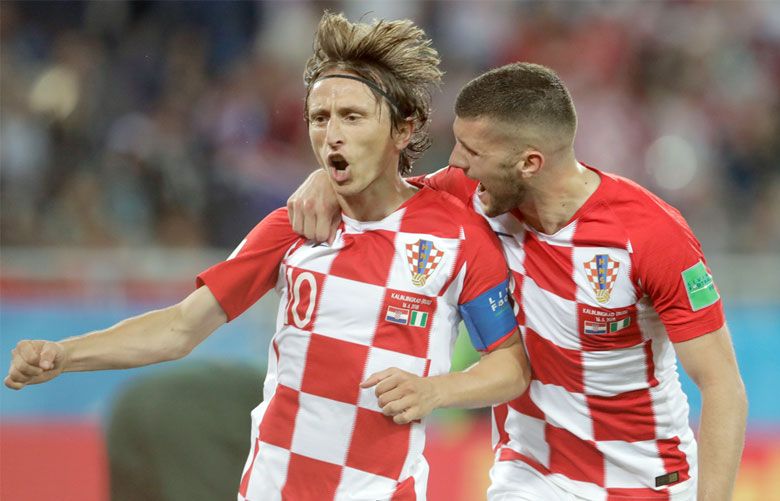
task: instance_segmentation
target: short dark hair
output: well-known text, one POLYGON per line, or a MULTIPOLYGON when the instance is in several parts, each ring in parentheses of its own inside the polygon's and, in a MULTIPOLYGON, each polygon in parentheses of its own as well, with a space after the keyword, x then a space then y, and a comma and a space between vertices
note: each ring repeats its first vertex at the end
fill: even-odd
POLYGON ((461 118, 475 118, 486 117, 499 120, 511 125, 538 126, 557 131, 573 140, 577 122, 576 114, 570 94, 561 80, 553 70, 542 65, 521 62, 506 65, 489 71, 473 79, 462 89, 457 98, 455 108, 456 115, 461 118))
MULTIPOLYGON (((440 83, 442 72, 439 68, 440 58, 424 31, 408 20, 374 20, 373 24, 349 22, 343 15, 325 12, 320 21, 314 40, 313 54, 307 62, 304 74, 307 96, 305 114, 308 110, 308 95, 313 84, 326 72, 332 70, 346 70, 372 82, 384 91, 395 104, 390 107, 391 121, 396 130, 411 117, 414 128, 410 142, 400 155, 398 170, 403 175, 411 173, 412 163, 431 145, 428 129, 431 106, 431 88, 440 83)), ((379 93, 371 89, 377 99, 382 99, 379 93)))

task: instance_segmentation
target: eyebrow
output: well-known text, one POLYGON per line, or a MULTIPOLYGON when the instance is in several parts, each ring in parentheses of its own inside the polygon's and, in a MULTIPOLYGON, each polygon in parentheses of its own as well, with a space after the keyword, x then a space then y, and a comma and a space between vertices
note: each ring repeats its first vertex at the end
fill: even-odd
POLYGON ((456 137, 456 141, 460 143, 463 147, 471 153, 475 155, 479 155, 479 153, 475 150, 467 145, 467 144, 460 139, 456 137))
MULTIPOLYGON (((351 105, 339 107, 336 111, 337 113, 343 115, 347 115, 353 113, 363 114, 364 115, 368 113, 368 110, 359 106, 351 105)), ((309 108, 308 115, 326 112, 330 113, 330 107, 321 106, 315 106, 309 108)))

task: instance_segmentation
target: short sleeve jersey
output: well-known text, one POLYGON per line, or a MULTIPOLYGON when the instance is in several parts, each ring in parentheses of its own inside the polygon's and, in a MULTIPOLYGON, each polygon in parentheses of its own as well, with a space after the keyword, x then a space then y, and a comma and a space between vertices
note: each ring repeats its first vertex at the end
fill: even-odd
MULTIPOLYGON (((676 493, 691 493, 695 487, 696 445, 688 421, 689 408, 678 379, 675 356, 670 342, 682 342, 717 330, 725 323, 722 305, 699 244, 679 212, 632 181, 591 169, 600 175, 600 186, 565 226, 553 235, 544 234, 525 224, 519 211, 486 219, 500 239, 511 271, 515 311, 533 372, 529 391, 514 401, 494 408, 494 438, 498 459, 523 461, 566 490, 588 499, 668 499, 676 493)), ((446 168, 422 180, 431 187, 446 190, 471 205, 475 213, 483 213, 474 193, 476 185, 458 169, 446 168)))
POLYGON ((208 286, 230 319, 235 318, 273 287, 281 295, 276 331, 271 344, 263 401, 253 412, 253 446, 240 483, 239 499, 262 500, 274 499, 323 500, 347 496, 351 499, 424 499, 428 468, 422 455, 424 444, 424 423, 398 425, 381 413, 373 388, 361 389, 359 383, 375 372, 394 366, 423 377, 449 371, 451 353, 461 317, 466 321, 472 341, 479 350, 491 351, 518 328, 508 294, 508 273, 499 242, 484 221, 451 196, 423 187, 401 207, 380 222, 360 222, 344 216, 333 245, 309 243, 292 232, 285 208, 272 213, 252 231, 229 259, 198 275, 198 284, 208 286))

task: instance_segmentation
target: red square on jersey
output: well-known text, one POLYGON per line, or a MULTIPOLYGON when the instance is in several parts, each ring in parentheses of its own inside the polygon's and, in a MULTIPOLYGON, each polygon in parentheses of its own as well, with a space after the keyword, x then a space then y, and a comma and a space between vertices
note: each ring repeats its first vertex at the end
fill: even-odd
POLYGON ((533 361, 532 368, 535 378, 543 383, 558 385, 571 392, 584 393, 584 373, 580 351, 562 348, 542 337, 530 328, 526 328, 525 340, 526 348, 529 355, 529 359, 533 361))
POLYGON ((583 351, 597 351, 616 350, 636 346, 644 341, 638 325, 636 307, 632 305, 626 307, 610 309, 601 308, 585 304, 577 303, 579 335, 583 351))
POLYGON ((550 459, 549 469, 554 472, 561 473, 574 480, 594 483, 603 487, 605 483, 604 459, 602 454, 596 447, 595 443, 588 441, 584 441, 566 430, 547 424, 545 428, 545 438, 550 448, 550 459))
POLYGON ((510 270, 512 277, 514 281, 514 285, 511 291, 513 301, 514 301, 515 314, 518 325, 525 325, 526 320, 521 293, 524 279, 524 275, 513 270, 510 270))
POLYGON ((668 473, 678 472, 678 478, 677 482, 682 482, 689 479, 689 466, 685 454, 679 448, 680 440, 677 436, 670 439, 663 439, 657 440, 658 449, 666 471, 668 473))
POLYGON ((590 395, 586 396, 593 424, 594 440, 599 441, 616 441, 635 442, 655 439, 655 422, 650 393, 645 389, 641 389, 614 396, 598 396, 590 395))
POLYGON ((377 412, 363 408, 358 408, 354 430, 346 462, 346 466, 389 478, 397 480, 400 474, 408 451, 411 425, 397 425, 392 418, 377 412))
POLYGON ((545 420, 545 415, 536 405, 532 400, 530 396, 530 385, 529 388, 520 396, 508 403, 509 406, 518 412, 535 418, 541 420, 545 420))
POLYGON ((292 389, 280 384, 277 388, 267 408, 259 427, 259 439, 264 442, 286 449, 290 448, 294 429, 295 421, 299 406, 298 392, 292 389))
POLYGON ((366 346, 340 340, 317 334, 312 334, 307 352, 305 366, 301 386, 301 391, 314 395, 335 400, 349 404, 356 404, 358 400, 359 388, 366 362, 369 348, 366 346))
POLYGON ((437 304, 437 298, 391 289, 385 291, 385 297, 380 312, 380 316, 372 346, 397 352, 421 358, 427 358, 430 331, 437 304))
POLYGON ((572 247, 567 247, 551 245, 538 239, 532 232, 528 231, 524 240, 524 248, 526 256, 524 263, 527 276, 533 280, 539 287, 566 300, 574 301, 576 297, 576 284, 573 278, 574 273, 572 261, 572 247))
POLYGON ((336 465, 293 453, 291 453, 288 468, 286 483, 282 490, 282 498, 292 500, 311 501, 334 498, 340 480, 342 468, 336 465))
POLYGON ((335 258, 328 274, 373 285, 386 286, 395 252, 395 233, 383 230, 377 230, 355 235, 348 234, 344 235, 344 246, 335 258))

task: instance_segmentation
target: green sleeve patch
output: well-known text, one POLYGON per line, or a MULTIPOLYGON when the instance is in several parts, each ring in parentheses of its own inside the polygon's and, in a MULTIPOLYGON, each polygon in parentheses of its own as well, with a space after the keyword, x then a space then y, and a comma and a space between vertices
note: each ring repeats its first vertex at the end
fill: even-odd
POLYGON ((682 277, 692 310, 697 311, 713 304, 720 299, 719 294, 715 287, 712 277, 701 260, 698 263, 687 269, 682 272, 682 277))

